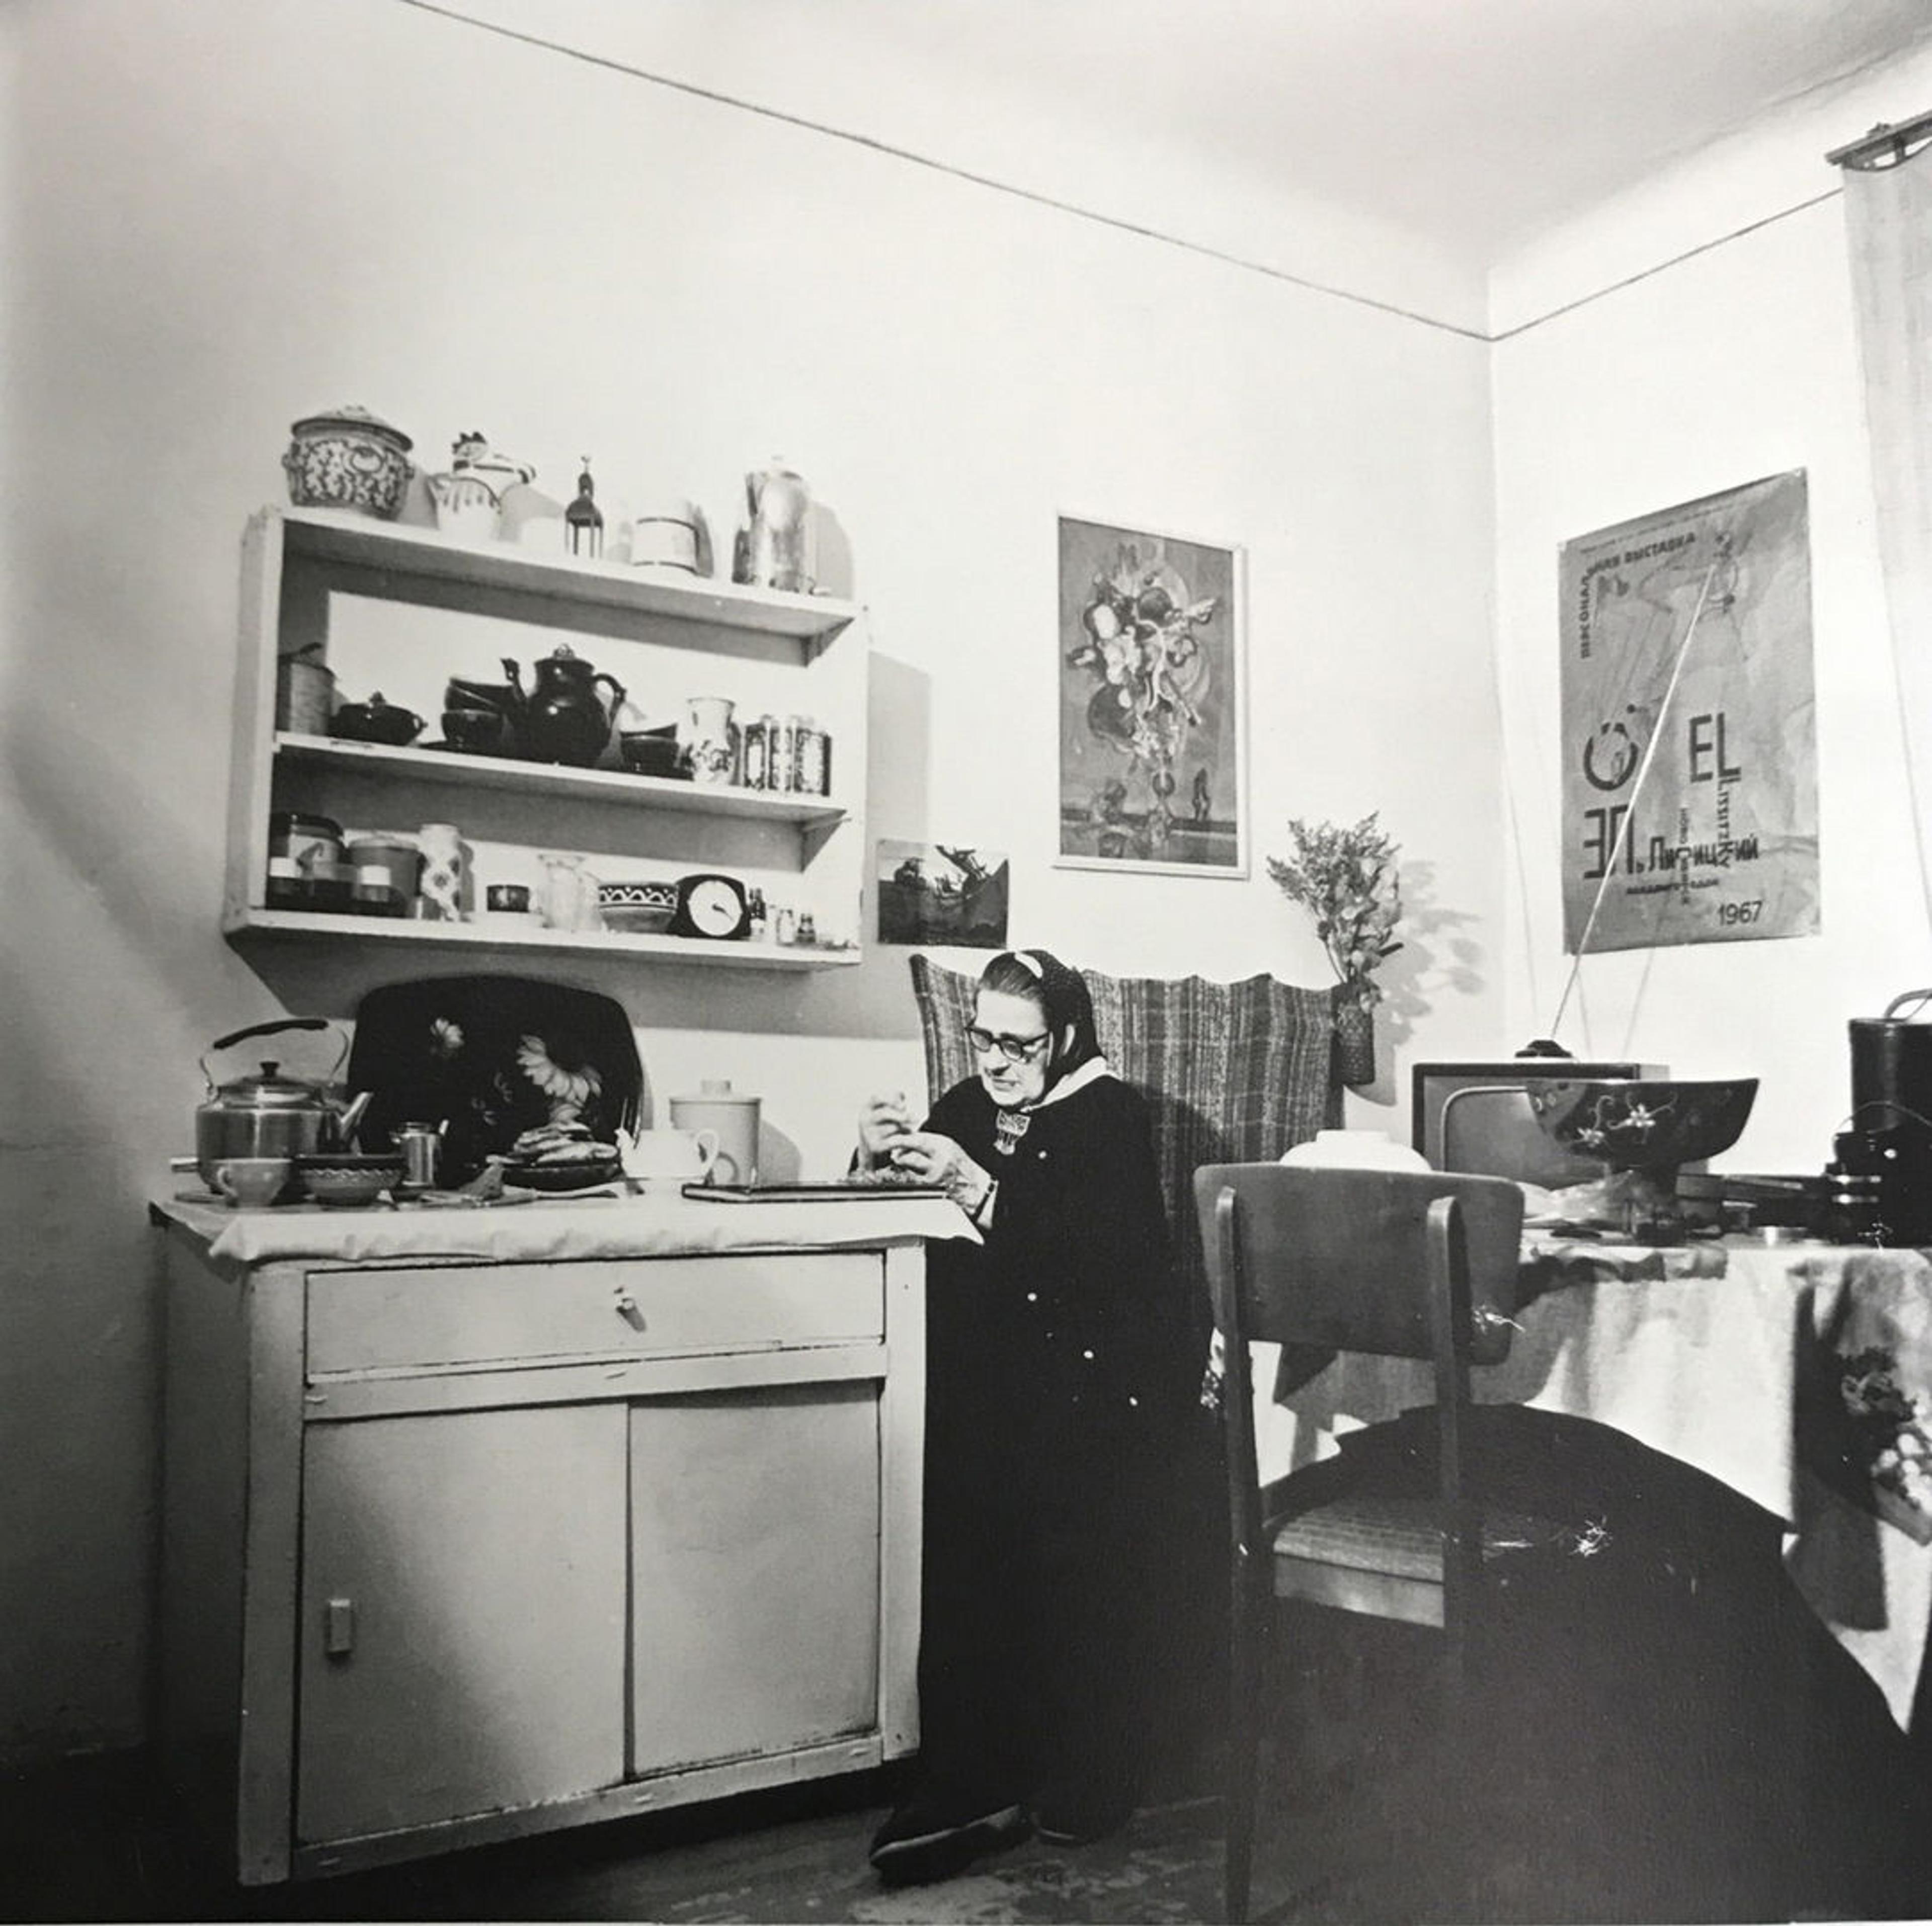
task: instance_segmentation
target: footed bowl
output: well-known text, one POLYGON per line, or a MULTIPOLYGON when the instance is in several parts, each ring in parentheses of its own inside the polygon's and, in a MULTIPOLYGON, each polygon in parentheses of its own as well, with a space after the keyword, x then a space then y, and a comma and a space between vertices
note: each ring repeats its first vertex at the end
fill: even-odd
POLYGON ((1615 1168, 1668 1170, 1717 1155, 1732 1146, 1744 1129, 1758 1090, 1758 1079, 1696 1081, 1666 1080, 1532 1080, 1527 1095, 1538 1126, 1552 1142, 1579 1156, 1600 1159, 1615 1168))

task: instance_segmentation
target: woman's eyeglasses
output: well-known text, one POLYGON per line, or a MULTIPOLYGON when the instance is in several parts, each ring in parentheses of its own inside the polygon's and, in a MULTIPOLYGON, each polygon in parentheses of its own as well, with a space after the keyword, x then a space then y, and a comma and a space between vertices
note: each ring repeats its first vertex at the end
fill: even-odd
POLYGON ((968 1041, 976 1055, 982 1056, 996 1049, 1007 1062, 1016 1065, 1026 1062, 1039 1047, 1047 1041, 1050 1032, 1042 1032, 1028 1038, 997 1034, 976 1026, 969 1026, 965 1032, 968 1041))

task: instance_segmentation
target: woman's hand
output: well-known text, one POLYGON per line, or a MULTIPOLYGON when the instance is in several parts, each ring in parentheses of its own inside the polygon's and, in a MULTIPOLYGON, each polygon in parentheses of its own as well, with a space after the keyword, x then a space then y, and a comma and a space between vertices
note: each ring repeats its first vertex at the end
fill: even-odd
POLYGON ((891 1146, 911 1132, 911 1119, 902 1092, 871 1097, 860 1113, 858 1128, 860 1151, 868 1168, 888 1161, 891 1146))
POLYGON ((943 1188, 950 1199, 971 1215, 977 1214, 986 1203, 993 1188, 993 1178, 951 1138, 938 1134, 907 1131, 892 1141, 889 1154, 892 1168, 916 1178, 919 1182, 943 1188))

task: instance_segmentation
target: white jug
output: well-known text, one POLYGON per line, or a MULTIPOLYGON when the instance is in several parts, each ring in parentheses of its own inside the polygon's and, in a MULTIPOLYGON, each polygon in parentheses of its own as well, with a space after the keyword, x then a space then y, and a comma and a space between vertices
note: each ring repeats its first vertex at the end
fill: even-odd
POLYGON ((658 1128, 625 1134, 621 1141, 622 1167, 626 1176, 651 1188, 670 1188, 710 1177, 718 1155, 718 1138, 715 1131, 658 1128))

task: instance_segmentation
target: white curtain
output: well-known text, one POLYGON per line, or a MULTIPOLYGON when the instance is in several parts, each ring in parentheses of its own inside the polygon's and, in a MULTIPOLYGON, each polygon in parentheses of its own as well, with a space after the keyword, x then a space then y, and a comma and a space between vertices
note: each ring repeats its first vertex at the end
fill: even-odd
POLYGON ((1861 345, 1880 541, 1922 877, 1929 916, 1932 915, 1932 144, 1893 166, 1845 169, 1844 187, 1854 295, 1861 345))

